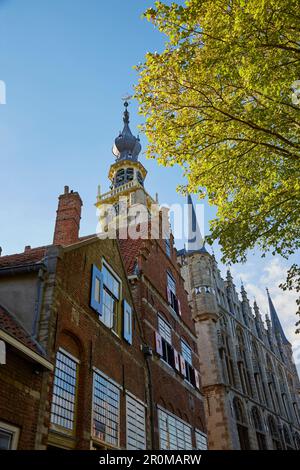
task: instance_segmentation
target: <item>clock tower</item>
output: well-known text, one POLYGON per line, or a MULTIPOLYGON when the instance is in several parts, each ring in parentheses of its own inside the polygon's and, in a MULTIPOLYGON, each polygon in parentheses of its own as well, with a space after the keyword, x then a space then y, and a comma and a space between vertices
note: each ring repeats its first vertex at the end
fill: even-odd
POLYGON ((125 108, 123 116, 124 127, 114 142, 112 152, 115 158, 115 162, 110 167, 108 177, 111 182, 110 190, 102 195, 99 188, 96 205, 99 210, 99 220, 101 227, 101 231, 107 232, 111 223, 118 227, 122 226, 122 222, 126 219, 128 225, 137 216, 134 210, 138 205, 144 209, 144 212, 150 214, 151 205, 157 202, 144 190, 144 183, 147 173, 145 167, 138 161, 138 157, 141 151, 141 146, 139 138, 134 136, 131 131, 129 125, 128 101, 125 101, 124 106, 125 108))

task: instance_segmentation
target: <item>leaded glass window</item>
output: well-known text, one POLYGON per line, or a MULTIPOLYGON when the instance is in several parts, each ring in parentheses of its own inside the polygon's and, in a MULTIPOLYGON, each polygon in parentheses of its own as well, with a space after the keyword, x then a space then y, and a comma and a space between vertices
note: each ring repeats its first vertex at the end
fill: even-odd
POLYGON ((126 395, 126 405, 127 427, 127 449, 134 450, 141 450, 146 449, 146 440, 145 417, 145 406, 139 401, 135 399, 130 395, 126 395))
POLYGON ((76 387, 78 363, 75 359, 60 349, 56 355, 56 361, 54 379, 51 413, 51 423, 70 431, 74 430, 75 410, 76 387))
POLYGON ((179 418, 172 414, 161 409, 158 410, 159 425, 160 445, 160 449, 165 450, 192 450, 192 433, 191 426, 179 418))
POLYGON ((195 430, 196 444, 196 449, 199 450, 207 450, 208 446, 207 445, 207 437, 204 433, 197 429, 195 430))
POLYGON ((119 387, 112 382, 107 378, 103 376, 100 372, 94 371, 93 398, 93 418, 92 433, 94 437, 110 445, 117 447, 119 444, 120 418, 120 392, 119 387))

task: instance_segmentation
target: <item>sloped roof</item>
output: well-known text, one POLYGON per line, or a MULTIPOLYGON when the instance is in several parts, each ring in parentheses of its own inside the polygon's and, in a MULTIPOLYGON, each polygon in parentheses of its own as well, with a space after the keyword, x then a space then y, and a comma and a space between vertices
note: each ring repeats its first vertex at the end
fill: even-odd
POLYGON ((267 291, 269 306, 270 315, 274 331, 276 336, 280 336, 283 343, 284 344, 290 344, 284 333, 282 326, 275 308, 271 298, 268 289, 267 291))
POLYGON ((25 265, 40 262, 44 257, 46 252, 47 246, 39 247, 31 249, 28 249, 22 253, 19 253, 0 257, 0 268, 15 266, 25 265))
POLYGON ((4 331, 11 336, 35 352, 40 355, 44 355, 41 349, 38 345, 30 336, 25 330, 14 316, 8 312, 5 308, 0 305, 0 329, 4 331))
POLYGON ((136 265, 137 257, 142 246, 144 240, 140 238, 138 239, 133 239, 127 238, 129 239, 118 239, 121 253, 126 270, 128 275, 134 274, 136 265))

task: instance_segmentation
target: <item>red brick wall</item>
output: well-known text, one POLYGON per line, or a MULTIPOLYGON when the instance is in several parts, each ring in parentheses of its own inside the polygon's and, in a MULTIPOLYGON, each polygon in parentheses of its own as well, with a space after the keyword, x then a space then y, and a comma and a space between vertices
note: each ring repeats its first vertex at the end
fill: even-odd
MULTIPOLYGON (((164 364, 155 352, 155 338, 154 331, 158 329, 158 313, 162 314, 172 327, 172 344, 178 352, 181 352, 180 338, 184 339, 192 349, 193 366, 198 370, 200 379, 199 360, 195 338, 195 330, 183 282, 176 259, 176 253, 173 248, 170 259, 166 254, 164 240, 146 241, 143 250, 139 258, 139 268, 142 276, 141 280, 137 279, 134 284, 133 293, 136 307, 142 314, 146 343, 152 347, 154 354, 151 364, 155 407, 159 405, 195 427, 205 432, 206 428, 203 401, 201 393, 187 383, 171 368, 164 364), (182 317, 172 314, 168 305, 166 292, 167 282, 167 271, 171 272, 176 282, 176 293, 180 301, 182 317)), ((155 420, 156 432, 156 446, 158 449, 158 424, 156 416, 155 420)))
POLYGON ((40 396, 43 374, 49 374, 46 372, 42 372, 39 366, 29 361, 8 345, 7 350, 6 364, 0 366, 0 421, 20 428, 20 433, 18 449, 23 450, 31 450, 35 449, 35 443, 40 402, 40 396))
MULTIPOLYGON (((56 307, 58 318, 57 324, 56 349, 62 347, 80 360, 77 405, 76 449, 88 449, 91 432, 92 406, 92 386, 93 372, 91 368, 95 367, 139 398, 145 402, 145 363, 143 354, 140 347, 142 342, 139 332, 138 323, 134 319, 133 334, 133 344, 129 346, 124 339, 111 332, 99 319, 97 314, 90 306, 91 276, 91 268, 95 263, 100 269, 103 256, 122 281, 123 298, 132 305, 131 295, 127 282, 126 274, 123 267, 116 242, 112 240, 97 240, 91 244, 85 244, 75 250, 65 252, 62 259, 58 262, 57 271, 56 307)), ((121 447, 126 447, 125 397, 121 393, 121 447)))

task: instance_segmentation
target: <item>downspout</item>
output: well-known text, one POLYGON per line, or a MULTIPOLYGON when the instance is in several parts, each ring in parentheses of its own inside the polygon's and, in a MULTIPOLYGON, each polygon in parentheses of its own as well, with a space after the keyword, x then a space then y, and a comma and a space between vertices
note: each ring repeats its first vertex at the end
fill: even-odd
POLYGON ((44 290, 45 282, 45 272, 46 271, 41 268, 38 273, 37 292, 37 299, 35 305, 35 312, 32 331, 32 334, 35 339, 37 339, 38 329, 38 323, 40 316, 42 306, 42 302, 44 290))

